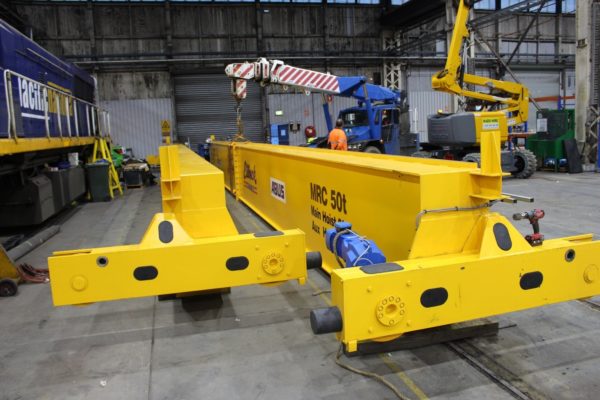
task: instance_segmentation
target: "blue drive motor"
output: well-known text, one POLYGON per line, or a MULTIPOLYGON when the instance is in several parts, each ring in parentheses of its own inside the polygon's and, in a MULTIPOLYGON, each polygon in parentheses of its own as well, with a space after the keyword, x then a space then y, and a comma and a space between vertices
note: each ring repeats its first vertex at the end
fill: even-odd
POLYGON ((341 221, 335 223, 334 228, 328 229, 325 236, 326 244, 327 248, 335 255, 341 267, 347 267, 364 266, 383 263, 386 263, 386 257, 373 241, 360 236, 351 230, 352 226, 349 222, 341 221), (340 258, 344 261, 345 265, 341 262, 340 258))

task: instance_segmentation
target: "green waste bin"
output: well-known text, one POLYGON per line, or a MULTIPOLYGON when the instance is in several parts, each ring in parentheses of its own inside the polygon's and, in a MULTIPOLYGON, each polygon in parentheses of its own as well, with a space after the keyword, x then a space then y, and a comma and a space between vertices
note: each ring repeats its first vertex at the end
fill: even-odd
POLYGON ((86 165, 86 174, 89 191, 93 202, 107 201, 111 200, 110 192, 109 171, 109 163, 95 163, 86 165))

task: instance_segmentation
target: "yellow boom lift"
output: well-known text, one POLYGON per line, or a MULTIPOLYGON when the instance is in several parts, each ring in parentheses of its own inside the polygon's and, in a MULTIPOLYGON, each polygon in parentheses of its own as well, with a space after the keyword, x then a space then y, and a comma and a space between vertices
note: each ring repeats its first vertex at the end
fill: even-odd
MULTIPOLYGON (((454 28, 446 62, 444 69, 432 77, 432 89, 459 96, 464 111, 450 114, 440 113, 428 117, 428 142, 423 148, 431 151, 427 155, 437 154, 446 156, 450 152, 454 158, 480 163, 479 146, 483 132, 501 130, 501 144, 506 144, 508 139, 508 128, 519 126, 528 120, 529 100, 528 88, 519 83, 498 80, 466 73, 464 59, 470 36, 468 25, 469 14, 473 1, 460 0, 454 28), (476 88, 487 89, 487 92, 475 90, 476 88)), ((502 169, 516 177, 525 179, 534 174, 537 164, 535 155, 527 149, 514 148, 511 143, 508 149, 501 152, 502 169)))

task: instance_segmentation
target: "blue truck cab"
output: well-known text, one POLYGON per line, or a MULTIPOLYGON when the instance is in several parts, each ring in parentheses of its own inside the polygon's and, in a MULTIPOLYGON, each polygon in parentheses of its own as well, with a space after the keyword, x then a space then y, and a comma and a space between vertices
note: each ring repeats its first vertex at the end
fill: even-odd
POLYGON ((410 134, 402 131, 401 116, 401 110, 389 104, 384 104, 372 107, 370 115, 367 109, 359 106, 346 109, 340 112, 339 116, 344 122, 344 130, 348 138, 348 148, 352 151, 360 151, 370 153, 395 154, 401 154, 401 142, 400 138, 402 134, 410 134), (373 124, 369 124, 372 119, 373 124))
MULTIPOLYGON (((348 150, 372 153, 403 155, 410 155, 416 148, 417 135, 410 133, 408 107, 406 93, 397 91, 373 84, 363 83, 355 86, 353 90, 349 89, 341 94, 358 100, 357 106, 345 109, 340 111, 338 118, 343 120, 344 124, 343 128, 348 138, 348 150)), ((328 133, 333 129, 334 123, 331 119, 329 109, 329 103, 324 103, 323 108, 328 131, 327 134, 312 141, 308 146, 310 147, 327 148, 328 133)), ((352 77, 340 78, 340 80, 349 79, 357 79, 352 77)))

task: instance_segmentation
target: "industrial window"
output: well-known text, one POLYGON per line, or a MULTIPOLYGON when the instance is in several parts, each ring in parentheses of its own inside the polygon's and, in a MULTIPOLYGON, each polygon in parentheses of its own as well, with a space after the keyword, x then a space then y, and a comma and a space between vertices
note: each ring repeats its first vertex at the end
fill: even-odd
POLYGON ((554 42, 540 42, 538 46, 538 50, 541 55, 554 55, 556 46, 554 42))
MULTIPOLYGON (((542 8, 542 12, 549 13, 555 13, 557 5, 557 0, 547 0, 546 5, 542 8)), ((507 8, 512 6, 523 2, 523 0, 501 0, 501 8, 507 8)), ((540 5, 530 6, 528 11, 533 12, 537 12, 540 5)), ((523 9, 523 7, 519 7, 519 11, 523 9)), ((526 9, 522 11, 527 11, 526 9)))
MULTIPOLYGON (((255 2, 255 0, 170 0, 174 3, 205 3, 209 2, 214 3, 232 3, 255 2)), ((323 0, 258 0, 261 2, 286 3, 321 3, 323 0)), ((122 2, 120 3, 129 2, 135 3, 142 2, 150 2, 154 3, 159 2, 163 2, 166 0, 91 0, 97 2, 122 2)), ((368 1, 354 0, 340 1, 338 0, 339 3, 353 3, 378 4, 380 0, 372 0, 368 1)), ((85 2, 89 0, 51 0, 49 1, 63 2, 67 1, 72 2, 85 2)))
POLYGON ((391 4, 394 5, 401 5, 406 3, 411 0, 391 0, 391 4))
POLYGON ((521 0, 502 0, 501 3, 501 8, 506 8, 512 6, 521 2, 521 0))
POLYGON ((495 4, 495 0, 482 0, 477 3, 476 3, 474 7, 475 9, 494 10, 496 6, 495 4))
POLYGON ((562 12, 565 13, 575 13, 576 9, 576 0, 563 0, 562 3, 562 12))
MULTIPOLYGON (((551 13, 556 12, 556 4, 557 4, 556 0, 546 0, 546 5, 542 8, 542 12, 551 13)), ((523 2, 523 0, 502 0, 499 5, 503 8, 510 7, 523 2)), ((529 12, 537 12, 539 5, 529 7, 529 12)), ((523 9, 523 7, 519 7, 519 10, 528 11, 523 9)))
MULTIPOLYGON (((546 5, 542 8, 541 12, 548 13, 556 13, 557 6, 557 2, 555 1, 548 1, 546 5)), ((535 6, 530 8, 530 11, 535 12, 539 9, 539 6, 535 6)))
POLYGON ((514 50, 516 46, 516 42, 508 41, 502 41, 500 44, 500 53, 503 54, 511 54, 514 50))
MULTIPOLYGON (((208 2, 217 3, 230 3, 251 2, 255 2, 255 0, 171 0, 171 2, 178 3, 182 2, 189 3, 204 3, 208 2)), ((379 4, 381 0, 328 0, 328 3, 353 4, 379 4)), ((282 3, 321 3, 323 0, 259 0, 259 2, 282 3)), ((91 0, 97 2, 163 2, 166 0, 91 0)), ((63 2, 67 1, 74 2, 85 2, 88 0, 51 0, 49 1, 63 2)), ((392 0, 395 1, 400 1, 399 5, 410 0, 392 0)))
POLYGON ((442 39, 436 39, 435 50, 435 54, 436 56, 440 55, 444 56, 447 52, 446 47, 446 40, 442 39))
POLYGON ((381 2, 378 0, 327 0, 328 3, 348 4, 378 4, 381 2))

